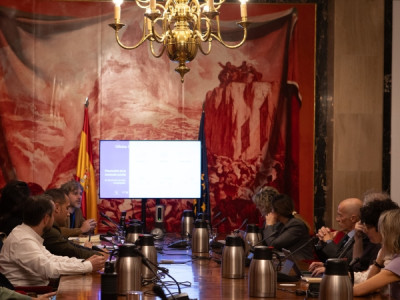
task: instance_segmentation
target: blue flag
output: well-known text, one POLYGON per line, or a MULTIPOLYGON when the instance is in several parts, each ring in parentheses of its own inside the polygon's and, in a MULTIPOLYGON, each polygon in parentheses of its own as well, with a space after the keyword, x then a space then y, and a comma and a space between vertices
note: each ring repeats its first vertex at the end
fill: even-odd
POLYGON ((201 198, 195 201, 194 210, 196 217, 199 213, 203 213, 207 219, 211 218, 210 217, 210 207, 209 190, 208 169, 207 152, 205 132, 204 128, 205 122, 205 114, 204 109, 202 112, 199 130, 198 140, 201 141, 201 198))

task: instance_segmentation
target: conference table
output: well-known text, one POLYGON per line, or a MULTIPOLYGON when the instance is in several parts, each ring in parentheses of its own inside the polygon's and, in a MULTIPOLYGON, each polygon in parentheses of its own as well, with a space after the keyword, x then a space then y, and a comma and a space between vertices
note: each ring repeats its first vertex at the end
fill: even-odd
MULTIPOLYGON (((166 246, 166 242, 161 242, 161 249, 158 254, 158 262, 166 262, 159 265, 168 268, 170 274, 179 284, 181 289, 181 293, 186 293, 190 299, 228 299, 232 300, 237 299, 257 299, 248 296, 248 268, 246 268, 245 277, 241 279, 232 279, 222 278, 221 271, 220 255, 211 252, 202 256, 193 256, 190 249, 171 249, 166 246)), ((59 285, 56 297, 57 300, 70 299, 101 299, 101 272, 89 273, 91 274, 62 276, 59 285)), ((306 291, 308 287, 307 283, 302 281, 291 283, 277 283, 277 288, 276 297, 271 299, 314 299, 300 293, 306 291)), ((153 283, 142 286, 143 300, 161 299, 155 295, 153 291, 153 283)), ((163 277, 162 281, 171 292, 175 293, 178 291, 176 283, 168 277, 163 277)), ((377 294, 364 297, 354 297, 354 299, 362 299, 381 300, 390 298, 377 294)), ((118 299, 127 299, 127 296, 118 296, 118 299)), ((163 288, 168 298, 169 295, 165 287, 163 288)))

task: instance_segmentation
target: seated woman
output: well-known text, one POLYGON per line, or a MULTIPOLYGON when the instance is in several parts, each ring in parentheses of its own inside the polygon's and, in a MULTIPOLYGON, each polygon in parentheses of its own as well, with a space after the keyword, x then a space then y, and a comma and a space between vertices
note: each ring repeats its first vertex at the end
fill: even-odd
POLYGON ((271 202, 271 211, 266 216, 266 225, 263 234, 263 238, 268 246, 272 246, 280 251, 283 248, 289 250, 293 253, 293 257, 300 260, 309 259, 313 259, 313 247, 311 241, 309 232, 310 228, 305 222, 294 210, 294 204, 292 200, 289 196, 281 194, 274 197, 271 202))
POLYGON ((374 266, 378 268, 379 272, 374 276, 363 282, 354 286, 353 291, 353 296, 362 296, 376 291, 383 288, 389 284, 390 294, 393 299, 400 299, 400 209, 394 209, 383 213, 379 219, 378 228, 382 238, 382 246, 376 262, 374 266), (383 263, 377 260, 388 255, 391 260, 386 266, 380 265, 383 263))

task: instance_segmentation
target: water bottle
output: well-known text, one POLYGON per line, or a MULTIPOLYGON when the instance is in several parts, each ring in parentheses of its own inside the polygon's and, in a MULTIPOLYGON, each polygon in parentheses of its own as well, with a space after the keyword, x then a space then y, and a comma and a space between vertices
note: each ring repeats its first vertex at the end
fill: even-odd
POLYGON ((349 300, 353 299, 353 289, 350 278, 348 272, 347 262, 342 259, 328 259, 325 264, 325 272, 320 284, 319 297, 320 300, 349 300))
POLYGON ((199 219, 198 218, 195 222, 192 237, 192 253, 208 253, 209 251, 209 236, 206 221, 199 219))
POLYGON ((243 240, 238 236, 228 235, 226 238, 225 245, 223 249, 222 256, 222 278, 243 278, 245 269, 245 258, 243 240))
POLYGON ((273 266, 272 259, 272 248, 265 246, 256 246, 254 249, 254 256, 250 264, 248 275, 248 288, 250 297, 268 297, 272 298, 276 297, 277 281, 277 274, 273 266))
POLYGON ((118 257, 116 262, 117 280, 117 291, 119 295, 126 295, 128 291, 137 290, 141 290, 141 276, 142 258, 135 245, 130 243, 126 243, 119 246, 118 257))

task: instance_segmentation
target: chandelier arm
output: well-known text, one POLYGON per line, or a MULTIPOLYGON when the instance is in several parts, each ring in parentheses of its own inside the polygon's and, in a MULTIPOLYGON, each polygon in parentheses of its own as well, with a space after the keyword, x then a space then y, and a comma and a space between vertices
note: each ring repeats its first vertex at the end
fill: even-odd
POLYGON ((217 36, 213 33, 211 33, 212 38, 213 37, 224 46, 230 49, 234 49, 238 48, 243 45, 246 40, 247 36, 247 28, 244 28, 243 38, 242 39, 239 43, 234 45, 230 45, 223 41, 222 36, 221 38, 219 31, 217 36))
POLYGON ((127 46, 122 43, 119 37, 118 30, 115 31, 116 40, 119 46, 123 48, 124 49, 128 50, 132 50, 137 48, 141 45, 148 39, 152 36, 149 34, 146 35, 145 32, 145 30, 143 30, 143 34, 141 39, 136 45, 132 46, 127 46))
POLYGON ((224 41, 221 35, 220 27, 219 16, 216 16, 217 30, 217 34, 211 33, 212 38, 213 37, 224 46, 230 49, 234 49, 238 48, 243 45, 247 38, 247 28, 249 24, 248 22, 241 22, 237 23, 242 27, 244 31, 242 40, 237 44, 233 45, 228 44, 225 42, 224 41))
POLYGON ((204 55, 208 55, 211 51, 212 46, 212 42, 210 39, 208 42, 208 47, 207 51, 204 51, 201 43, 199 43, 199 48, 202 54, 204 55))
POLYGON ((166 37, 166 34, 161 34, 161 35, 155 30, 155 26, 153 24, 152 29, 151 35, 152 39, 153 39, 158 43, 163 43, 166 37))
POLYGON ((166 47, 165 46, 163 43, 161 51, 159 54, 155 53, 155 50, 153 45, 153 41, 150 41, 150 48, 152 55, 156 58, 158 58, 162 56, 164 52, 166 47))
POLYGON ((137 6, 143 9, 145 9, 149 7, 149 1, 147 0, 135 0, 137 6))
POLYGON ((204 34, 199 31, 198 30, 198 35, 201 41, 204 42, 209 41, 211 36, 212 31, 211 28, 212 28, 211 24, 211 20, 208 18, 202 18, 202 20, 205 20, 206 24, 206 30, 204 34))

